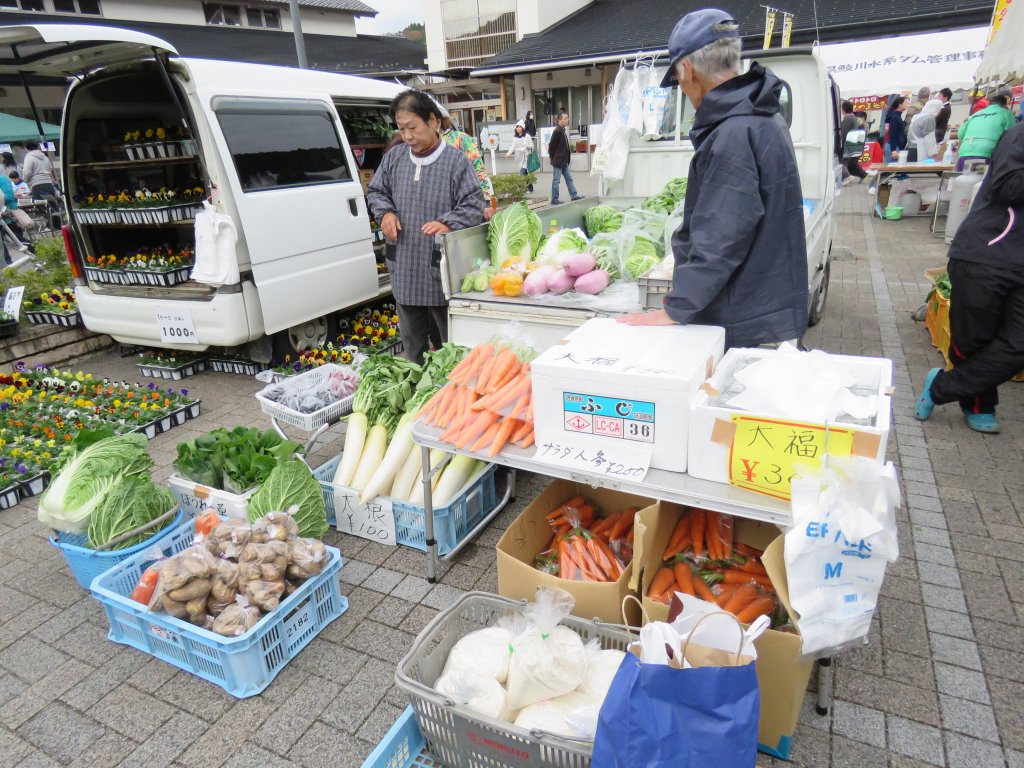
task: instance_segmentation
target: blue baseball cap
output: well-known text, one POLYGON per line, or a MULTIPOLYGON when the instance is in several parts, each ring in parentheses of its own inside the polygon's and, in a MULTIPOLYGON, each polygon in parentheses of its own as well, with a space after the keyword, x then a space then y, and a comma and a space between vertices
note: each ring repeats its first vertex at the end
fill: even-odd
POLYGON ((679 60, 708 45, 722 38, 739 38, 739 25, 728 12, 719 9, 708 8, 689 13, 678 21, 671 33, 668 44, 670 61, 668 70, 661 83, 662 88, 672 87, 676 83, 675 65, 679 60))

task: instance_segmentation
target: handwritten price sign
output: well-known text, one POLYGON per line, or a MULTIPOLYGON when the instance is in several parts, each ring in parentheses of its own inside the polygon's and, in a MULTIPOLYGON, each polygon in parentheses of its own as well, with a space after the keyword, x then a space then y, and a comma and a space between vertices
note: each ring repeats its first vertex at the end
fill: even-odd
POLYGON ((599 475, 631 481, 641 481, 646 475, 650 467, 651 449, 627 444, 609 446, 604 443, 594 444, 579 437, 549 437, 542 434, 538 440, 536 452, 533 458, 537 461, 553 466, 594 475, 599 475))
POLYGON ((340 488, 333 493, 337 529, 342 532, 368 539, 386 545, 397 546, 395 522, 392 503, 389 499, 379 497, 365 504, 360 503, 357 492, 340 488))
POLYGON ((850 456, 853 451, 853 432, 847 429, 830 428, 820 424, 778 420, 733 414, 731 419, 735 428, 728 458, 730 484, 785 500, 790 500, 790 483, 798 465, 820 467, 825 455, 850 456))

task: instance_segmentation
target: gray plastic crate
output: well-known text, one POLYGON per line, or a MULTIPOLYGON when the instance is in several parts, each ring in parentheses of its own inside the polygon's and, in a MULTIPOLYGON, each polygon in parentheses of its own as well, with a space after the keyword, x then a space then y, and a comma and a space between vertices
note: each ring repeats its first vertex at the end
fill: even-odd
POLYGON ((652 270, 638 278, 639 301, 645 309, 662 309, 664 305, 664 299, 672 287, 671 278, 650 277, 652 270))
MULTIPOLYGON (((477 766, 502 768, 590 768, 593 743, 583 740, 575 740, 538 730, 528 731, 506 722, 486 717, 454 702, 433 689, 452 648, 459 639, 473 631, 494 625, 502 615, 523 610, 527 603, 481 592, 469 592, 440 614, 421 632, 396 669, 396 684, 408 693, 429 753, 448 768, 473 768, 477 766)), ((630 637, 622 628, 569 616, 561 624, 579 633, 584 643, 597 637, 603 649, 626 650, 630 637)))

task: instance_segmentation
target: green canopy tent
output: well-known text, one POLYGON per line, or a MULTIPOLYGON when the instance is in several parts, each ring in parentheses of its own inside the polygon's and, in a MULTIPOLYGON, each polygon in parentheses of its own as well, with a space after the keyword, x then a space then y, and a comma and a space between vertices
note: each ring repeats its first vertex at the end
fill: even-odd
MULTIPOLYGON (((0 143, 8 144, 21 142, 27 140, 40 140, 39 130, 34 120, 19 117, 5 113, 0 113, 0 143)), ((42 126, 45 139, 50 140, 60 139, 60 127, 43 121, 42 126)))

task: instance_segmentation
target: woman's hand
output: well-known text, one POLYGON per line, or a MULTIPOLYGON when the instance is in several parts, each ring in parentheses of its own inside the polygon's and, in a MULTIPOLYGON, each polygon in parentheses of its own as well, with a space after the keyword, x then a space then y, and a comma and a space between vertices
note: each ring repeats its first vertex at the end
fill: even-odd
POLYGON ((399 218, 395 213, 391 212, 385 214, 380 223, 380 227, 386 238, 393 241, 397 241, 398 235, 402 228, 399 218))
POLYGON ((664 326, 676 324, 669 316, 666 311, 662 309, 649 312, 645 312, 622 315, 617 318, 618 322, 625 324, 637 326, 664 326))
POLYGON ((430 221, 423 225, 422 229, 422 233, 427 236, 432 236, 440 234, 446 234, 452 231, 451 228, 439 221, 430 221))

